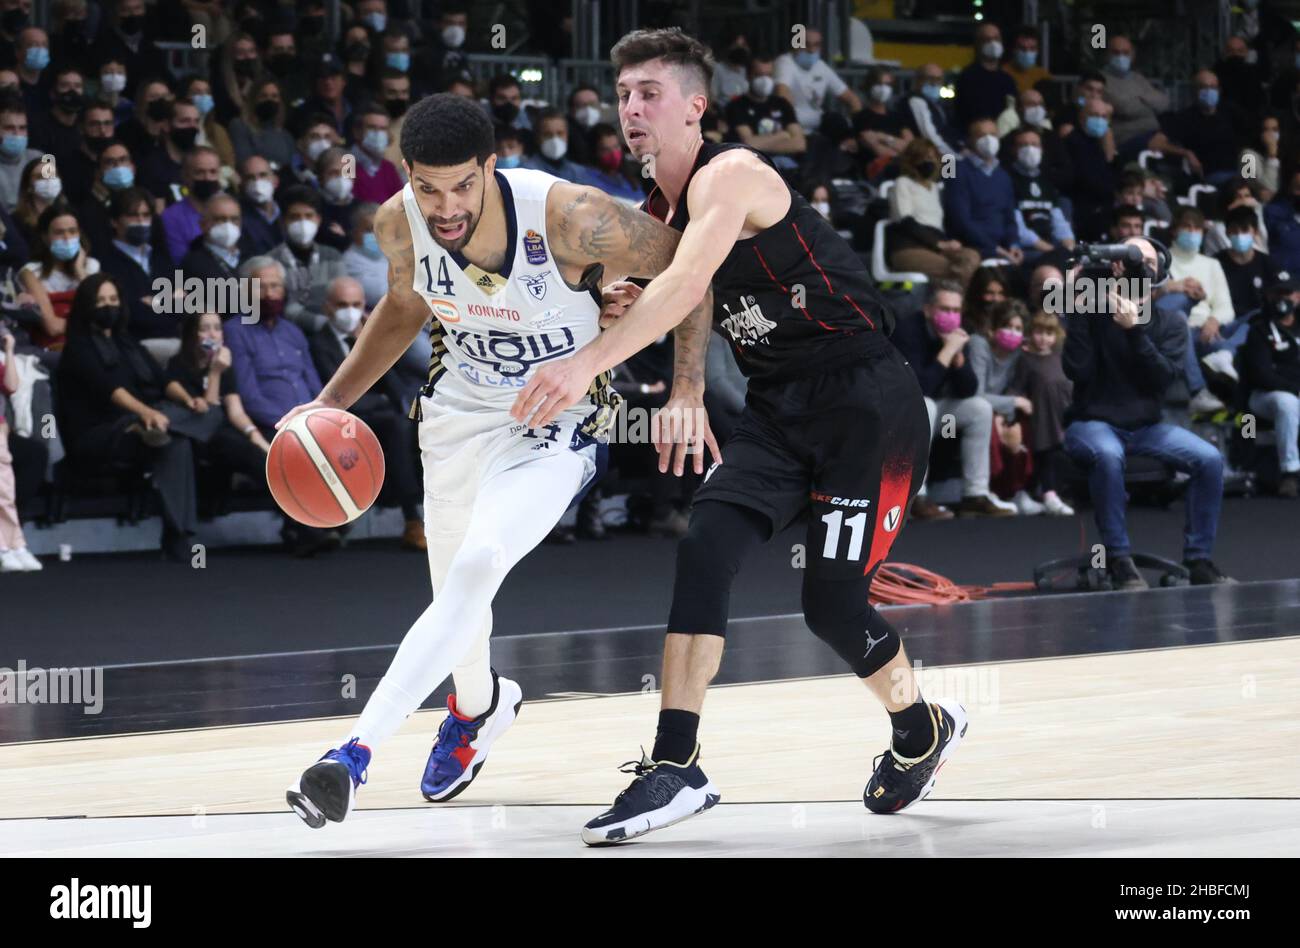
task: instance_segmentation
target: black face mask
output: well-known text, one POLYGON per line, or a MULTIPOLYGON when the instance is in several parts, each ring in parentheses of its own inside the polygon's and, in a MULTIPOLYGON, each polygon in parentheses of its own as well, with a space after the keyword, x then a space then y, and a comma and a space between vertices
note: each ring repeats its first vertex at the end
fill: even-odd
POLYGON ((196 197, 202 201, 206 201, 218 192, 220 185, 218 181, 208 180, 195 181, 189 188, 189 191, 196 197))
POLYGON ((258 60, 253 58, 233 60, 232 67, 235 74, 240 77, 247 78, 253 76, 257 73, 258 64, 258 60))
POLYGON ((120 317, 122 310, 120 306, 97 306, 93 311, 93 322, 96 327, 102 329, 108 329, 113 327, 120 317))
POLYGON ((282 78, 292 73, 299 66, 299 60, 296 54, 280 53, 269 58, 268 67, 273 74, 282 78))
POLYGON ((20 9, 6 11, 0 18, 0 25, 8 35, 15 35, 28 25, 29 16, 20 9))
POLYGON ((392 118, 400 117, 407 109, 409 105, 409 99, 403 98, 397 99, 390 99, 386 101, 386 105, 388 112, 392 118))
POLYGON ((83 20, 65 22, 63 30, 63 35, 65 43, 78 45, 82 45, 86 43, 85 32, 85 21, 83 20))
POLYGON ((143 246, 149 242, 151 234, 151 226, 146 224, 131 224, 127 226, 125 233, 125 242, 135 246, 143 246))
POLYGON ((100 155, 112 140, 112 136, 85 136, 83 140, 88 150, 96 156, 100 155))
POLYGON ((170 118, 172 113, 172 104, 169 99, 161 98, 149 103, 146 108, 146 116, 151 120, 157 122, 164 121, 170 118))
POLYGON ((344 52, 344 59, 350 62, 363 61, 369 57, 370 51, 370 46, 363 43, 353 43, 348 45, 344 52))
POLYGON ((84 99, 82 94, 74 90, 70 90, 56 96, 55 101, 59 108, 67 112, 79 112, 83 109, 84 99))
POLYGON ((198 129, 194 128, 185 129, 177 128, 170 131, 169 136, 174 145, 182 151, 186 151, 193 147, 197 137, 198 129))
POLYGON ((518 105, 510 102, 503 102, 493 106, 493 114, 498 120, 507 125, 513 122, 517 117, 520 110, 518 105))
POLYGON ((135 15, 121 17, 119 21, 119 29, 124 35, 133 36, 140 33, 143 29, 144 17, 135 15))
POLYGON ((259 122, 266 123, 274 120, 278 113, 280 104, 272 100, 265 100, 257 103, 254 107, 254 113, 259 122))

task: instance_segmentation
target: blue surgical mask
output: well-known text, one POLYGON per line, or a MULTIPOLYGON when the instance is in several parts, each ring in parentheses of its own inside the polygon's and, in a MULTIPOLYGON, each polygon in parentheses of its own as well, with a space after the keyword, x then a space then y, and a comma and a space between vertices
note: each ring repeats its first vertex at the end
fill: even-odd
POLYGON ((406 52, 391 52, 386 54, 386 63, 388 67, 403 72, 408 72, 410 65, 410 54, 406 52))
POLYGON ((1195 231, 1179 231, 1175 240, 1176 245, 1181 249, 1192 252, 1199 252, 1203 241, 1203 233, 1195 231))
POLYGON ((1025 50, 1016 50, 1015 55, 1016 64, 1022 69, 1026 70, 1035 66, 1038 57, 1037 51, 1025 50))
POLYGON ((941 97, 941 85, 926 83, 921 86, 921 93, 924 98, 931 102, 938 102, 941 97))
POLYGON ((0 142, 0 152, 10 157, 17 157, 23 154, 27 148, 28 138, 26 135, 5 135, 0 142))
POLYGON ((1105 117, 1099 116, 1088 116, 1084 124, 1084 129, 1086 134, 1091 137, 1100 138, 1105 135, 1109 127, 1109 122, 1105 117))
POLYGON ((386 15, 378 12, 373 12, 368 14, 363 18, 365 23, 369 25, 376 33, 383 33, 387 24, 386 15))
POLYGON ((1206 88, 1198 90, 1198 102, 1207 108, 1216 108, 1219 101, 1219 90, 1216 88, 1206 88))
POLYGON ((58 239, 53 241, 51 245, 51 251, 55 258, 64 262, 73 260, 78 254, 81 248, 79 236, 68 239, 58 239))
POLYGON ((1229 235, 1229 238, 1232 249, 1239 254, 1244 254, 1248 252, 1253 248, 1254 238, 1252 234, 1248 233, 1238 233, 1229 235))
POLYGON ((372 129, 365 132, 363 139, 364 146, 373 153, 381 155, 388 146, 389 142, 388 133, 385 131, 377 129, 372 129))
POLYGON ((520 163, 520 155, 517 154, 508 156, 499 156, 497 162, 497 167, 505 169, 517 168, 520 163))
POLYGON ((1116 55, 1110 58, 1109 64, 1112 71, 1118 75, 1126 75, 1129 71, 1131 67, 1131 57, 1127 55, 1116 55))
POLYGON ((797 65, 802 69, 807 70, 812 68, 819 58, 819 54, 808 50, 802 50, 795 53, 793 57, 797 65))
POLYGON ((199 109, 201 117, 205 116, 211 111, 214 106, 214 98, 209 94, 200 94, 190 97, 193 104, 199 109))
POLYGON ((377 258, 381 256, 382 252, 376 236, 373 232, 369 232, 363 235, 362 248, 365 253, 373 258, 377 258))
POLYGON ((49 65, 50 59, 50 54, 48 48, 42 47, 31 47, 27 49, 25 57, 25 67, 31 70, 38 71, 44 70, 49 65))
POLYGON ((124 165, 119 165, 108 170, 103 177, 104 185, 111 189, 119 190, 131 187, 134 183, 134 172, 132 167, 124 165))

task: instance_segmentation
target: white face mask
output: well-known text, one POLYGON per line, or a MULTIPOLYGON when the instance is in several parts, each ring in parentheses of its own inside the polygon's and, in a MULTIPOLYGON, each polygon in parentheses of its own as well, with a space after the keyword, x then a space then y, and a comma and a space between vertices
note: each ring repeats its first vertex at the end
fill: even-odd
POLYGON ((33 189, 36 195, 45 200, 53 200, 58 197, 62 190, 62 183, 60 177, 53 177, 49 178, 37 177, 33 185, 33 189))
POLYGON ((981 53, 984 58, 991 60, 996 59, 1000 59, 1003 53, 1003 47, 1000 41, 991 41, 984 44, 981 48, 981 53))
POLYGON ((457 48, 461 46, 465 39, 465 29, 458 25, 452 25, 443 29, 441 34, 443 42, 447 47, 453 48, 457 48))
POLYGON ((764 99, 771 95, 774 89, 775 82, 773 76, 764 75, 754 77, 750 82, 750 90, 753 96, 759 99, 764 99))
POLYGON ((308 158, 311 162, 315 162, 323 152, 327 150, 330 146, 330 142, 326 139, 313 139, 309 142, 306 150, 308 158))
POLYGON ((1041 165, 1042 153, 1041 147, 1037 146, 1022 146, 1017 153, 1017 157, 1020 164, 1027 169, 1032 170, 1037 169, 1041 165))
POLYGON ((1024 120, 1028 125, 1041 126, 1046 121, 1046 110, 1044 106, 1036 105, 1027 107, 1024 111, 1024 120))
POLYGON ((317 222, 307 219, 290 222, 287 228, 287 234, 290 242, 300 247, 305 247, 313 241, 318 229, 317 222))
POLYGON ((828 202, 813 202, 811 205, 814 209, 826 219, 830 220, 830 206, 828 202))
POLYGON ((213 226, 209 231, 208 238, 213 244, 224 249, 230 249, 238 243, 240 236, 240 227, 232 222, 222 222, 213 226))
POLYGON ((363 312, 360 307, 345 307, 336 309, 330 317, 331 324, 340 334, 350 335, 356 330, 360 323, 363 312))
POLYGON ((541 144, 540 149, 543 155, 548 159, 554 161, 558 161, 562 159, 567 152, 567 140, 559 136, 553 136, 544 140, 541 144))
POLYGON ((885 84, 872 85, 870 92, 871 98, 876 102, 882 104, 887 103, 892 95, 892 87, 885 84))
POLYGON ((249 199, 258 204, 264 204, 268 202, 272 199, 274 188, 272 182, 267 179, 258 179, 249 182, 246 187, 245 192, 249 199))
POLYGON ((577 109, 574 116, 576 121, 584 127, 590 128, 596 124, 600 118, 600 110, 597 106, 588 105, 577 109))
POLYGON ((323 191, 331 200, 340 203, 347 201, 351 198, 354 183, 352 179, 340 176, 330 179, 323 184, 323 191))
POLYGON ((999 149, 999 140, 995 135, 987 134, 978 139, 976 143, 976 149, 977 153, 986 159, 991 160, 997 156, 999 149))
POLYGON ((126 75, 123 73, 107 73, 100 76, 101 88, 105 91, 116 94, 121 92, 125 89, 126 81, 126 75))

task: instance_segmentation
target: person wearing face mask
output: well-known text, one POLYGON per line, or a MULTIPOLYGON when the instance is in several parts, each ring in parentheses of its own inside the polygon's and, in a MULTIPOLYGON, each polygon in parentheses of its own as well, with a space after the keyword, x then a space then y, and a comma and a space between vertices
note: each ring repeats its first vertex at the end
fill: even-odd
POLYGON ((748 86, 745 92, 726 105, 725 120, 730 131, 728 140, 738 141, 767 154, 780 170, 792 170, 797 167, 797 157, 803 155, 807 148, 806 138, 790 103, 774 94, 774 63, 770 56, 760 52, 754 54, 750 60, 748 86))
MULTIPOLYGON (((168 251, 175 262, 183 259, 202 230, 201 219, 208 201, 221 190, 219 159, 215 151, 209 148, 194 148, 184 155, 181 174, 185 198, 170 205, 160 215, 168 251)), ((142 175, 142 183, 148 186, 142 175)))
POLYGON ((640 176, 640 166, 627 158, 619 132, 611 124, 599 123, 591 131, 593 159, 584 169, 584 183, 597 188, 609 195, 631 201, 640 201, 645 195, 643 183, 646 179, 640 176))
POLYGON ((201 232, 178 265, 187 279, 191 277, 207 280, 226 280, 235 278, 244 255, 241 252, 241 216, 239 204, 233 196, 223 192, 215 195, 205 205, 201 219, 201 232))
POLYGON ((908 126, 915 136, 927 139, 935 144, 941 155, 956 154, 958 150, 948 143, 959 136, 953 127, 949 109, 942 97, 942 90, 945 84, 945 74, 942 67, 934 63, 927 63, 918 70, 913 83, 912 90, 906 101, 906 111, 908 126))
POLYGON ((1194 76, 1197 92, 1196 103, 1182 110, 1161 116, 1160 129, 1150 138, 1149 148, 1184 160, 1194 177, 1218 186, 1227 183, 1240 174, 1238 159, 1244 140, 1241 130, 1246 124, 1240 110, 1230 103, 1221 101, 1218 77, 1211 70, 1201 70, 1194 76))
POLYGON ((960 72, 955 84, 955 120, 959 128, 968 128, 972 121, 983 119, 996 119, 1008 98, 1014 99, 1019 91, 1014 78, 1002 68, 1003 45, 999 28, 995 24, 984 22, 976 28, 974 36, 974 61, 960 72))
POLYGON ((1160 116, 1170 108, 1170 99, 1165 93, 1155 88, 1147 77, 1134 67, 1135 51, 1130 38, 1121 34, 1114 34, 1109 37, 1105 58, 1105 96, 1114 108, 1113 126, 1116 144, 1122 160, 1127 161, 1135 158, 1144 147, 1155 147, 1147 144, 1161 128, 1160 116))
POLYGON ((944 227, 944 213, 937 184, 940 178, 942 160, 936 146, 927 139, 915 138, 904 150, 899 160, 900 173, 889 193, 889 215, 891 222, 885 233, 887 258, 892 269, 904 272, 922 272, 931 280, 954 280, 964 288, 980 264, 980 253, 948 237, 944 227))
POLYGON ((157 38, 149 27, 150 21, 144 0, 116 0, 106 12, 105 22, 101 24, 92 52, 91 62, 103 63, 111 59, 125 63, 128 76, 168 76, 166 55, 157 47, 157 38))
POLYGON ((1300 328, 1297 324, 1297 311, 1300 307, 1300 282, 1288 279, 1269 288, 1259 314, 1251 320, 1251 326, 1237 358, 1242 400, 1252 413, 1273 423, 1280 480, 1277 489, 1278 496, 1294 500, 1300 493, 1300 328))
POLYGON ((573 88, 568 97, 566 121, 568 126, 569 156, 573 161, 583 165, 593 164, 593 159, 590 141, 592 129, 601 121, 600 93, 592 86, 580 85, 573 88))
POLYGON ((1254 169, 1254 180, 1258 183, 1261 202, 1268 203, 1278 191, 1283 154, 1294 153, 1295 145, 1292 139, 1283 144, 1281 116, 1271 110, 1265 110, 1260 117, 1257 137, 1253 143, 1242 150, 1238 160, 1238 167, 1245 169, 1254 169))
MULTIPOLYGON (((59 67, 54 71, 43 108, 38 111, 30 111, 30 142, 44 153, 53 155, 61 176, 71 180, 73 169, 79 166, 78 156, 82 149, 82 132, 80 120, 85 105, 83 77, 79 70, 71 67, 59 67)), ((83 193, 88 184, 88 180, 82 188, 83 193)))
POLYGON ((853 116, 852 125, 861 149, 869 161, 868 177, 873 177, 890 161, 896 158, 912 139, 912 131, 907 127, 905 117, 893 107, 894 77, 877 66, 867 72, 868 101, 864 108, 853 116))
POLYGON ((1066 137, 1064 143, 1074 174, 1067 193, 1073 207, 1073 224, 1075 232, 1084 239, 1097 239, 1108 225, 1117 189, 1117 174, 1115 168, 1116 147, 1110 126, 1111 106, 1100 98, 1089 98, 1081 111, 1082 120, 1066 137))
POLYGON ((724 108, 733 100, 749 91, 752 77, 749 70, 752 54, 748 40, 744 32, 736 32, 721 47, 722 51, 716 58, 716 63, 710 85, 710 100, 724 108))
POLYGON ((111 139, 101 152, 94 169, 93 185, 87 197, 75 207, 79 221, 92 246, 101 247, 111 247, 113 240, 111 200, 116 195, 135 186, 134 166, 126 147, 116 139, 111 139))
POLYGON ((298 47, 296 36, 291 29, 282 27, 273 29, 268 33, 262 63, 279 84, 283 102, 290 103, 300 101, 306 98, 310 91, 309 80, 298 47))
POLYGON ((174 266, 166 251, 154 235, 152 201, 148 192, 140 188, 131 187, 114 193, 109 206, 110 231, 101 258, 102 271, 112 276, 121 290, 122 304, 127 309, 129 329, 135 338, 141 340, 173 338, 177 337, 178 325, 175 315, 155 312, 153 284, 156 278, 173 276, 174 266))
POLYGON ((255 155, 240 163, 238 169, 240 179, 239 202, 241 209, 241 229, 243 246, 249 255, 263 255, 281 242, 280 219, 280 210, 273 197, 280 185, 280 179, 265 158, 255 155))
POLYGON ((353 150, 356 160, 353 196, 355 200, 381 203, 402 189, 403 183, 401 175, 393 164, 384 157, 392 141, 390 132, 391 120, 386 110, 372 106, 355 116, 353 127, 353 140, 356 146, 353 150))
POLYGON ((16 63, 15 51, 22 31, 29 25, 31 18, 31 0, 6 0, 0 7, 0 69, 12 69, 16 63))
POLYGON ((331 53, 327 53, 312 61, 311 72, 313 78, 312 93, 297 106, 288 125, 295 128, 300 128, 322 115, 328 117, 335 132, 341 137, 347 132, 352 122, 352 105, 345 94, 346 84, 346 71, 341 61, 331 53))
POLYGON ((526 147, 531 141, 532 122, 522 106, 522 91, 517 79, 508 74, 498 74, 489 81, 487 108, 490 115, 496 123, 521 131, 521 139, 526 147))
POLYGON ((397 171, 404 185, 407 177, 402 165, 400 147, 401 133, 407 111, 412 101, 412 89, 410 76, 394 71, 387 71, 380 76, 380 104, 390 116, 389 137, 389 144, 383 156, 397 171))
POLYGON ((98 98, 109 105, 113 111, 115 126, 128 121, 134 113, 134 102, 125 95, 128 79, 125 69, 125 63, 110 61, 99 65, 99 85, 98 98))
POLYGON ((1294 274, 1300 274, 1300 169, 1295 169, 1280 184, 1279 191, 1264 209, 1264 219, 1268 230, 1270 252, 1279 268, 1294 274))
POLYGON ((18 75, 21 92, 29 115, 34 116, 48 108, 48 81, 44 75, 51 62, 49 37, 44 30, 32 26, 21 31, 15 53, 14 68, 18 75))
MULTIPOLYGON (((967 354, 970 337, 961 327, 963 288, 955 282, 943 279, 930 282, 924 307, 899 318, 891 339, 918 377, 929 415, 932 441, 939 433, 938 418, 952 416, 961 440, 962 499, 957 512, 964 516, 1009 517, 1017 512, 1015 506, 997 499, 989 489, 990 446, 993 430, 993 409, 987 400, 978 396, 978 381, 967 354)), ((953 512, 930 499, 924 484, 914 500, 910 516, 919 520, 952 519, 953 512)))
POLYGON ((69 338, 57 371, 61 407, 59 423, 68 454, 66 462, 71 469, 89 473, 124 464, 150 472, 149 484, 159 497, 163 524, 161 543, 164 554, 174 562, 189 564, 192 554, 191 544, 197 521, 195 473, 191 439, 171 432, 172 420, 165 411, 167 396, 174 393, 160 366, 129 333, 121 288, 107 275, 88 276, 75 295, 69 322, 69 338))
POLYGON ((1224 100, 1253 115, 1259 107, 1266 78, 1263 68, 1253 59, 1245 37, 1235 34, 1227 39, 1222 57, 1213 65, 1213 71, 1219 79, 1221 94, 1224 100))
MULTIPOLYGON (((350 241, 341 258, 345 273, 359 282, 364 292, 366 309, 373 309, 388 289, 387 271, 388 263, 380 248, 373 230, 374 215, 379 206, 372 201, 356 204, 352 210, 350 241)), ((427 360, 414 367, 422 380, 427 373, 427 360)))
POLYGON ((133 113, 129 118, 116 126, 115 135, 125 143, 133 156, 141 158, 163 144, 171 114, 173 100, 169 86, 159 79, 144 79, 136 86, 133 113))
POLYGON ((196 144, 209 146, 217 151, 223 168, 234 168, 237 162, 233 146, 225 125, 218 121, 215 112, 215 99, 211 92, 211 85, 207 79, 202 76, 193 76, 181 84, 181 101, 187 101, 193 104, 198 113, 199 118, 196 144))
POLYGON ((316 187, 320 185, 315 169, 321 155, 331 148, 342 145, 342 139, 334 130, 331 119, 324 114, 306 118, 300 128, 299 137, 291 164, 294 177, 298 183, 316 187))
POLYGON ((409 75, 422 89, 445 90, 451 80, 467 75, 468 65, 466 46, 469 26, 467 8, 461 3, 439 3, 440 16, 420 54, 413 57, 409 75))
POLYGON ((345 162, 350 161, 349 155, 342 148, 332 148, 325 151, 318 159, 316 165, 316 179, 320 184, 318 191, 322 200, 322 217, 321 226, 317 234, 317 241, 342 252, 351 244, 349 237, 353 212, 357 204, 354 194, 355 178, 344 174, 345 162))
POLYGON ((1259 221, 1256 211, 1248 206, 1238 206, 1227 213, 1224 225, 1229 246, 1216 256, 1225 274, 1234 311, 1243 316, 1256 311, 1262 304, 1264 290, 1290 275, 1280 270, 1269 254, 1257 249, 1259 221))
MULTIPOLYGON (((405 522, 402 544, 405 548, 422 551, 426 549, 423 520, 419 508, 423 495, 422 481, 417 477, 417 463, 413 452, 408 420, 390 395, 392 388, 399 394, 391 369, 353 403, 348 410, 371 428, 380 444, 385 461, 384 506, 401 505, 405 522)), ((347 276, 340 276, 329 282, 324 303, 325 325, 308 337, 310 353, 318 375, 322 378, 332 378, 352 349, 360 332, 365 311, 363 291, 359 281, 347 276)))
MULTIPOLYGON (((198 107, 188 100, 176 100, 172 105, 171 119, 167 124, 163 145, 146 154, 140 164, 139 177, 141 184, 153 192, 176 202, 183 197, 185 158, 192 152, 202 148, 212 152, 216 159, 218 171, 217 182, 221 180, 221 159, 216 150, 199 142, 200 120, 198 107)), ((207 190, 206 184, 200 190, 207 190)))
POLYGON ((322 223, 321 200, 319 194, 301 185, 286 190, 282 198, 284 241, 268 254, 284 268, 284 316, 307 332, 314 332, 324 324, 323 308, 328 284, 336 278, 345 275, 339 250, 321 243, 316 239, 322 223))
POLYGON ((1058 248, 1073 249, 1076 240, 1068 218, 1061 205, 1060 195, 1054 184, 1043 175, 1043 138, 1036 129, 1025 127, 1013 133, 1008 140, 1013 158, 1007 166, 1015 192, 1018 245, 1024 253, 1025 261, 1031 263, 1058 248))
POLYGON ((261 155, 279 167, 289 167, 297 148, 292 134, 286 130, 284 121, 286 100, 279 83, 271 79, 264 79, 254 84, 242 115, 230 123, 229 132, 237 162, 256 154, 261 155))
POLYGON ((804 46, 778 56, 774 63, 773 76, 775 83, 774 94, 790 102, 794 108, 798 123, 805 132, 819 131, 824 116, 827 96, 838 99, 846 105, 850 114, 860 112, 863 103, 823 58, 823 36, 817 29, 810 29, 806 31, 804 46))
POLYGON ((62 348, 67 327, 67 319, 75 291, 82 281, 100 270, 100 262, 89 254, 78 220, 64 204, 54 204, 47 208, 38 219, 37 226, 41 239, 35 249, 34 259, 18 271, 16 281, 22 289, 36 297, 42 308, 41 326, 28 329, 32 343, 39 347, 56 351, 62 348), (39 284, 43 293, 39 292, 34 284, 39 284))
POLYGON ((582 183, 585 176, 583 169, 568 157, 568 127, 563 114, 555 109, 547 109, 538 116, 537 125, 538 154, 524 158, 521 167, 539 170, 573 183, 582 183))
POLYGON ((982 119, 971 123, 966 139, 973 146, 956 164, 954 177, 947 182, 942 197, 947 233, 964 245, 974 247, 983 258, 1001 257, 1019 265, 1024 257, 1019 247, 1014 186, 1008 173, 997 160, 1000 143, 995 134, 996 127, 992 119, 982 119))
POLYGON ((13 211, 17 205, 22 170, 28 163, 41 157, 41 152, 29 146, 28 123, 26 112, 19 97, 0 98, 0 202, 7 211, 13 211))
POLYGON ((495 130, 495 152, 497 156, 497 167, 502 169, 519 168, 524 155, 524 144, 523 133, 513 128, 496 125, 495 130))
POLYGON ((1011 56, 1002 68, 1013 78, 1020 93, 1031 90, 1040 82, 1051 79, 1051 73, 1040 64, 1039 57, 1039 33, 1035 27, 1026 25, 1017 28, 1011 56))

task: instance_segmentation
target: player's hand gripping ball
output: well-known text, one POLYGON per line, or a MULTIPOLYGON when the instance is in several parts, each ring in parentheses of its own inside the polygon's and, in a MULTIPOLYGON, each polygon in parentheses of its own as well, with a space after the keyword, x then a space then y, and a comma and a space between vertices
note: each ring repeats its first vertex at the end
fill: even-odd
POLYGON ((348 412, 333 408, 315 408, 297 414, 276 433, 267 456, 266 475, 272 496, 283 511, 299 523, 315 528, 334 528, 358 519, 373 503, 382 488, 385 472, 384 456, 376 436, 365 422, 348 412))

